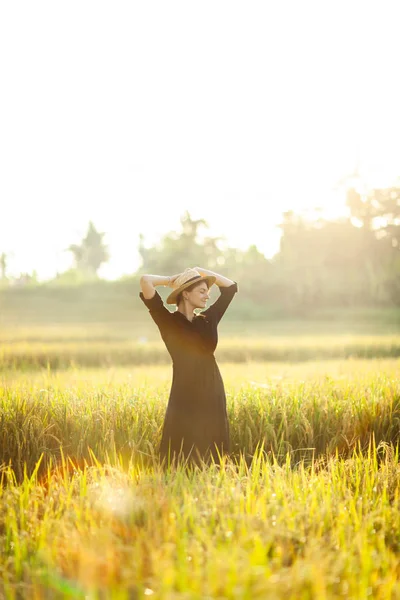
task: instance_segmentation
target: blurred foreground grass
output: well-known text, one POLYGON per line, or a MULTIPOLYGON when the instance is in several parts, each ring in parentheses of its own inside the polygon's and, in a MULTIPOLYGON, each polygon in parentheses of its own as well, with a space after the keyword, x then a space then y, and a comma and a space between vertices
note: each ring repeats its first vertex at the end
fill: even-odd
POLYGON ((17 486, 10 470, 4 469, 0 500, 2 540, 0 589, 6 598, 140 599, 149 597, 163 599, 283 599, 358 598, 394 599, 400 596, 399 530, 400 526, 398 457, 389 446, 381 445, 378 451, 373 445, 366 455, 356 452, 347 460, 330 457, 324 465, 300 463, 296 468, 278 464, 257 452, 250 468, 243 459, 237 463, 226 460, 222 465, 186 472, 180 468, 163 474, 156 466, 123 468, 118 462, 96 463, 95 458, 81 469, 69 469, 67 461, 40 479, 34 474, 17 486))

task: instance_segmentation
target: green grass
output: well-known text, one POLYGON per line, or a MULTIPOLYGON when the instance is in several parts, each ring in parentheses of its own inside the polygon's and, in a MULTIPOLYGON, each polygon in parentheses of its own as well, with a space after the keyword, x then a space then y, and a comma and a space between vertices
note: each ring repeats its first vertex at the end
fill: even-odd
POLYGON ((4 369, 0 376, 0 598, 17 599, 105 598, 220 599, 282 598, 286 600, 336 598, 393 600, 400 597, 400 472, 398 453, 400 429, 400 359, 350 359, 295 363, 273 362, 220 363, 227 394, 233 453, 222 464, 188 470, 180 467, 162 470, 155 458, 171 381, 171 366, 112 366, 101 369, 68 368, 64 370, 38 369, 28 372, 4 369))
MULTIPOLYGON (((139 277, 132 277, 121 281, 107 281, 101 280, 73 285, 59 286, 49 282, 32 286, 20 287, 0 288, 0 326, 10 324, 14 326, 19 324, 45 326, 60 323, 71 325, 78 323, 82 325, 101 323, 113 326, 139 325, 143 323, 150 331, 150 321, 145 308, 139 297, 140 286, 139 277)), ((379 333, 383 330, 400 332, 400 306, 325 306, 317 301, 305 307, 289 298, 269 294, 268 283, 263 294, 257 293, 257 300, 247 280, 239 281, 239 291, 224 317, 224 322, 236 330, 242 331, 252 324, 258 325, 264 321, 266 330, 280 329, 289 326, 289 330, 328 331, 335 331, 351 330, 357 332, 379 333)), ((211 303, 219 296, 218 286, 212 286, 210 294, 211 303)), ((168 288, 161 286, 156 289, 165 301, 169 293, 168 288)))

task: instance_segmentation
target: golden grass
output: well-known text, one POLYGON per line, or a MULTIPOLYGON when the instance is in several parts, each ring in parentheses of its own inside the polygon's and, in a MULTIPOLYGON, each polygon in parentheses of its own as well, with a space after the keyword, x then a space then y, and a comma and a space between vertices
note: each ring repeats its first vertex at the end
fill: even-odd
POLYGON ((247 599, 267 598, 288 600, 342 598, 392 600, 400 597, 400 471, 397 446, 400 429, 400 360, 351 360, 298 363, 221 363, 220 368, 225 382, 234 453, 221 464, 188 470, 180 467, 161 470, 155 456, 170 385, 171 367, 162 366, 97 369, 39 370, 29 373, 5 371, 1 374, 0 403, 0 573, 0 598, 14 599, 111 598, 205 599, 210 598, 247 599))
MULTIPOLYGON (((83 331, 77 333, 74 329, 60 328, 41 338, 39 332, 23 329, 10 338, 11 334, 3 331, 0 347, 0 370, 29 370, 46 368, 63 369, 73 366, 106 368, 114 366, 169 364, 170 358, 160 338, 150 339, 126 334, 123 338, 121 332, 108 333, 99 331, 85 335, 83 331)), ((338 334, 326 336, 228 337, 222 337, 217 348, 216 356, 219 361, 240 363, 253 362, 302 362, 310 360, 323 360, 347 358, 398 358, 400 354, 400 335, 360 335, 338 334)))

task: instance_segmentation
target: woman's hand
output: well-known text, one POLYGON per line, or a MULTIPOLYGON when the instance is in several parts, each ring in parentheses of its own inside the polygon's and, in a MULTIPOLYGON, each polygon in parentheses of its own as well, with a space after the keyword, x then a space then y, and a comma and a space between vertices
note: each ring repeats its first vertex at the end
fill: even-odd
POLYGON ((172 276, 170 276, 168 286, 172 288, 174 283, 176 280, 181 274, 182 273, 179 273, 172 276))
POLYGON ((141 276, 140 281, 141 290, 143 294, 146 299, 150 299, 154 296, 155 292, 155 287, 160 286, 173 287, 174 282, 180 274, 178 274, 171 276, 145 274, 141 276))
POLYGON ((200 274, 202 276, 212 276, 216 277, 216 281, 215 282, 218 287, 228 287, 233 284, 236 283, 232 280, 215 272, 211 271, 211 270, 199 267, 194 267, 200 274))

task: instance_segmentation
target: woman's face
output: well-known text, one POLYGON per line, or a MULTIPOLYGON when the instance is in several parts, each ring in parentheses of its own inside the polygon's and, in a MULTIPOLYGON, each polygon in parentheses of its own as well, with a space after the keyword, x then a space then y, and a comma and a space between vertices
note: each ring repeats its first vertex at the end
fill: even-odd
POLYGON ((183 295, 194 308, 204 308, 209 297, 209 290, 207 285, 204 281, 190 291, 184 291, 183 295))

